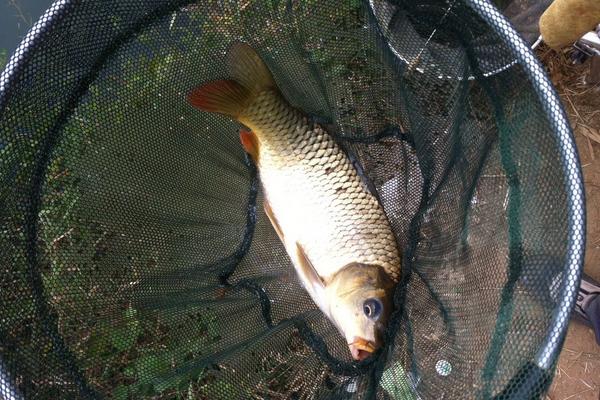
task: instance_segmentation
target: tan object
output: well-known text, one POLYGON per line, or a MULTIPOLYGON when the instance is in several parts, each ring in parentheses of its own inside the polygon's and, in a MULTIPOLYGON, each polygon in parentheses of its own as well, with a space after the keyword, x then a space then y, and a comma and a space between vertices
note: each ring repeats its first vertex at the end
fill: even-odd
POLYGON ((540 32, 545 43, 552 48, 557 49, 573 44, 587 32, 594 29, 600 21, 600 0, 555 0, 548 8, 540 18, 540 32))

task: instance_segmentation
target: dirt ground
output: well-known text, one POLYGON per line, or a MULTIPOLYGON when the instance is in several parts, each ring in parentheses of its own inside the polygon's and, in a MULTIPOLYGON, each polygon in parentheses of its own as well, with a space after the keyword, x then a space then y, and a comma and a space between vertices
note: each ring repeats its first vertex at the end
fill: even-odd
MULTIPOLYGON (((590 60, 581 65, 572 65, 567 52, 557 52, 543 47, 538 50, 538 54, 546 66, 551 78, 559 93, 573 127, 582 165, 585 185, 587 210, 587 239, 585 263, 585 272, 596 280, 600 282, 600 85, 586 84, 590 67, 590 60)), ((592 330, 574 320, 570 325, 567 337, 560 357, 556 375, 546 399, 555 400, 600 400, 600 346, 596 344, 592 330)))

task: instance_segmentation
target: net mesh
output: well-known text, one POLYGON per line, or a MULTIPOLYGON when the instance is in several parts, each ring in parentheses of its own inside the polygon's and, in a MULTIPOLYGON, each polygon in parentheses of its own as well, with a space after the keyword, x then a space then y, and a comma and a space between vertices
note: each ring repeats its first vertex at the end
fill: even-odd
POLYGON ((536 60, 503 18, 487 2, 455 0, 385 1, 137 1, 58 1, 37 23, 9 63, 0 81, 0 266, 0 397, 11 399, 99 398, 300 399, 538 398, 545 394, 564 335, 581 268, 584 218, 581 179, 572 137, 554 92, 536 60), (263 56, 288 101, 321 123, 356 156, 377 191, 403 253, 403 278, 394 296, 396 308, 386 332, 386 345, 377 358, 353 362, 343 338, 302 289, 284 249, 264 213, 258 172, 239 145, 238 124, 223 116, 195 111, 184 101, 189 89, 203 82, 226 77, 224 53, 233 40, 246 41, 263 56))
POLYGON ((523 38, 527 43, 534 44, 540 35, 539 24, 540 18, 544 12, 551 4, 553 0, 496 0, 493 1, 507 18, 508 18, 516 30, 523 38))

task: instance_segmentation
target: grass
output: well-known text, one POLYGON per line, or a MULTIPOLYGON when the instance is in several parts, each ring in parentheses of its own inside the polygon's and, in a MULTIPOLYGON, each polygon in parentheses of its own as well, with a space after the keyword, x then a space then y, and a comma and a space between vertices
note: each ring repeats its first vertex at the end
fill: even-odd
POLYGON ((0 49, 0 71, 2 71, 8 62, 8 51, 5 49, 0 49))
MULTIPOLYGON (((104 76, 105 83, 101 88, 94 84, 89 88, 89 97, 82 102, 61 133, 62 140, 55 148, 45 177, 39 221, 40 266, 45 294, 57 316, 57 328, 70 350, 79 361, 79 367, 95 389, 115 399, 137 398, 150 396, 166 398, 212 398, 208 392, 220 392, 227 398, 235 397, 228 383, 214 378, 204 369, 162 379, 176 366, 176 360, 197 356, 197 352, 219 339, 218 323, 211 313, 187 313, 178 327, 192 337, 184 341, 180 334, 157 316, 143 315, 134 303, 136 287, 142 273, 157 264, 156 250, 149 246, 134 254, 119 237, 135 234, 105 222, 109 219, 98 209, 89 209, 90 187, 85 187, 86 173, 101 173, 105 161, 92 155, 103 140, 110 141, 126 132, 127 121, 122 108, 113 107, 112 103, 142 108, 155 105, 151 100, 164 85, 170 69, 174 67, 173 53, 158 57, 144 55, 126 62, 121 76, 104 76), (112 90, 116 97, 110 98, 112 90)), ((46 379, 39 380, 34 376, 28 389, 36 392, 37 398, 55 398, 64 396, 62 361, 55 355, 33 310, 25 258, 20 256, 19 241, 24 239, 17 194, 4 185, 2 203, 12 205, 3 209, 2 217, 8 228, 2 232, 3 265, 7 267, 0 282, 0 302, 5 309, 0 325, 3 345, 12 342, 19 347, 20 354, 7 350, 5 357, 16 363, 31 363, 39 366, 52 365, 53 372, 47 371, 46 379), (30 359, 20 359, 23 354, 30 359)), ((1 147, 0 167, 4 178, 9 180, 13 172, 27 174, 32 161, 24 158, 25 151, 16 140, 1 147)), ((123 188, 131 187, 135 182, 120 180, 123 188)), ((6 63, 6 52, 1 52, 2 64, 6 63)))
MULTIPOLYGON (((144 277, 144 267, 155 266, 159 261, 152 247, 136 249, 127 245, 120 237, 139 237, 128 227, 111 224, 105 205, 97 204, 98 209, 87 209, 90 198, 89 188, 82 188, 81 181, 84 173, 99 173, 111 158, 106 151, 101 153, 108 158, 89 156, 103 141, 118 143, 116 137, 126 131, 127 120, 120 109, 92 100, 81 105, 63 132, 64 139, 55 150, 49 167, 40 219, 42 223, 41 240, 48 265, 43 277, 47 295, 59 314, 59 330, 81 363, 81 367, 91 384, 100 391, 117 399, 151 396, 186 398, 203 398, 199 394, 217 390, 226 391, 225 382, 209 379, 204 369, 165 378, 182 358, 198 356, 198 351, 218 339, 218 322, 209 315, 186 315, 187 321, 178 326, 193 338, 182 341, 181 334, 156 315, 143 315, 135 303, 139 280, 144 277)), ((158 58, 139 58, 140 67, 126 71, 122 77, 135 98, 112 99, 118 104, 130 103, 135 107, 149 107, 149 99, 156 95, 155 89, 162 86, 161 78, 173 64, 172 55, 158 58)), ((111 83, 102 88, 94 87, 89 89, 93 98, 101 99, 109 93, 111 83)), ((113 175, 114 182, 123 189, 134 186, 135 175, 120 180, 113 175)), ((122 172, 123 165, 108 174, 122 172)), ((143 135, 136 144, 143 148, 143 135)), ((123 90, 117 83, 112 89, 123 90)), ((116 156, 113 161, 121 163, 116 156)))

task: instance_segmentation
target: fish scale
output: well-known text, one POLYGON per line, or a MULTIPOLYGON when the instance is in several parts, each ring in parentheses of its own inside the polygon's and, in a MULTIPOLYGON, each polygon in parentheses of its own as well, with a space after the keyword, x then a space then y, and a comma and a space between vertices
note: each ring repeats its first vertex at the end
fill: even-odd
POLYGON ((393 235, 383 209, 373 194, 368 192, 356 170, 335 141, 321 126, 311 123, 273 91, 263 91, 243 113, 252 126, 260 142, 260 172, 266 197, 283 230, 292 234, 303 246, 308 257, 319 274, 326 278, 330 277, 350 262, 380 265, 393 280, 397 282, 399 275, 400 258, 393 235), (318 215, 323 218, 309 218, 306 214, 318 215), (319 230, 325 230, 326 235, 314 233, 319 230), (301 218, 296 215, 300 211, 305 215, 301 218))
POLYGON ((313 123, 284 99, 266 65, 251 47, 242 43, 235 43, 228 52, 227 59, 231 79, 212 81, 194 89, 187 98, 191 105, 203 111, 216 112, 232 117, 250 129, 240 130, 240 139, 243 147, 257 164, 265 197, 264 205, 266 214, 286 249, 303 285, 317 305, 334 323, 347 341, 352 357, 357 360, 362 360, 381 346, 383 329, 393 307, 391 299, 393 289, 399 280, 401 264, 400 255, 387 218, 375 194, 371 192, 358 167, 320 125, 313 123))

